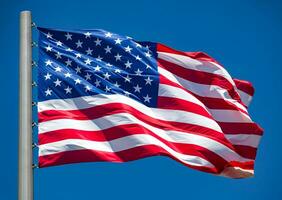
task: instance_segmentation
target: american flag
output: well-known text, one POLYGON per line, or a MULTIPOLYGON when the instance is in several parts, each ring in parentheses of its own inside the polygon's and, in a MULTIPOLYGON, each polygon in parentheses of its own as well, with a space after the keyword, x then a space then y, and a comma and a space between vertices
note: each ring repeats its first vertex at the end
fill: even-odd
POLYGON ((255 91, 249 82, 231 78, 227 71, 216 61, 206 54, 199 52, 181 52, 161 44, 152 42, 140 42, 129 37, 102 30, 62 30, 39 28, 38 90, 39 166, 44 167, 72 163, 101 161, 118 162, 124 162, 157 155, 167 156, 193 169, 233 178, 240 178, 252 176, 254 172, 254 162, 258 145, 263 131, 257 124, 252 121, 248 113, 247 108, 255 91))

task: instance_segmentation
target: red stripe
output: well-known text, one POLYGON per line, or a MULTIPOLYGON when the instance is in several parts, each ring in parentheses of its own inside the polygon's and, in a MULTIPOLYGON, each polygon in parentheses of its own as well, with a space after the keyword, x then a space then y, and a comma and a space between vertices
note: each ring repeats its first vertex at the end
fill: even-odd
POLYGON ((257 148, 252 147, 248 146, 240 145, 233 145, 236 150, 236 152, 237 152, 242 156, 249 159, 255 160, 257 151, 257 148))
POLYGON ((108 141, 127 136, 139 133, 144 133, 153 134, 152 132, 148 130, 144 127, 138 124, 126 124, 128 125, 123 125, 117 126, 103 130, 104 131, 89 131, 70 129, 63 129, 54 131, 46 132, 48 133, 39 134, 39 143, 40 145, 67 139, 81 139, 97 141, 108 141))
MULTIPOLYGON (((165 150, 158 146, 150 145, 145 145, 147 146, 142 146, 114 153, 109 152, 105 152, 94 150, 84 150, 68 151, 49 155, 41 156, 39 158, 39 167, 46 167, 50 166, 68 164, 72 163, 89 162, 126 162, 135 160, 152 156, 166 156, 171 158, 175 160, 176 158, 167 153, 165 150)), ((214 168, 210 168, 201 166, 194 166, 183 163, 185 165, 191 168, 206 172, 213 173, 218 173, 218 170, 214 168)), ((176 160, 180 162, 182 161, 176 160)))
POLYGON ((211 62, 218 63, 217 61, 208 55, 202 52, 184 52, 176 50, 162 44, 158 43, 157 46, 157 51, 162 52, 171 53, 181 55, 188 56, 188 57, 202 61, 206 61, 211 62))
POLYGON ((239 111, 248 115, 248 113, 244 110, 243 110, 232 103, 223 99, 208 97, 204 97, 194 94, 194 96, 202 102, 210 109, 228 110, 234 110, 239 111))
POLYGON ((195 134, 205 136, 222 143, 232 149, 233 148, 229 141, 224 137, 222 133, 216 131, 208 128, 192 124, 186 123, 167 121, 156 119, 148 116, 144 114, 132 107, 124 104, 116 103, 112 103, 108 104, 102 105, 80 110, 72 110, 68 111, 60 110, 49 110, 38 113, 39 122, 41 122, 58 119, 62 119, 85 120, 92 120, 101 117, 114 114, 121 113, 129 113, 144 122, 155 127, 159 128, 163 130, 171 130, 192 133, 190 134, 195 134))
POLYGON ((165 97, 159 96, 158 99, 158 108, 162 109, 179 110, 192 112, 209 118, 212 119, 211 115, 201 106, 197 104, 184 100, 176 98, 165 97))
POLYGON ((254 123, 240 123, 222 122, 218 122, 218 123, 225 134, 250 134, 263 135, 263 130, 258 124, 254 123))
POLYGON ((158 66, 161 67, 183 79, 200 84, 211 85, 215 85, 220 87, 226 89, 229 95, 234 99, 241 103, 241 100, 239 95, 236 91, 232 84, 225 78, 219 75, 206 72, 199 71, 188 69, 161 59, 158 59, 158 66))
POLYGON ((138 124, 129 124, 127 125, 121 125, 102 130, 103 131, 89 131, 70 129, 64 129, 53 131, 48 132, 41 134, 39 134, 39 145, 44 144, 52 142, 54 142, 66 139, 81 139, 99 141, 107 141, 112 140, 131 135, 138 134, 142 134, 144 133, 155 136, 155 134, 149 130, 142 126, 138 124))
POLYGON ((242 80, 237 79, 233 79, 235 83, 237 88, 250 95, 251 96, 255 95, 254 94, 254 88, 250 82, 242 80))

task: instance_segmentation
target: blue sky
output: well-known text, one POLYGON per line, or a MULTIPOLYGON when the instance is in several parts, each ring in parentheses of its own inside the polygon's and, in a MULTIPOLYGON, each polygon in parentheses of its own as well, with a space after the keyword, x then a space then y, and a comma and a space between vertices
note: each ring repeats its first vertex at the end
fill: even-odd
MULTIPOLYGON (((254 0, 244 1, 162 1, 67 1, 52 0, 46 1, 29 1, 1 0, 0 15, 0 65, 1 69, 0 78, 0 84, 2 112, 1 117, 1 132, 0 199, 7 200, 17 199, 17 160, 18 126, 18 39, 19 12, 25 9, 32 10, 34 20, 39 26, 59 28, 101 28, 117 33, 129 35, 139 40, 145 40, 158 41, 180 50, 191 51, 205 51, 224 65, 233 77, 249 80, 254 84, 256 91, 250 110, 251 116, 266 130, 259 149, 256 164, 256 173, 254 178, 239 180, 235 180, 219 177, 189 169, 170 159, 163 157, 154 157, 132 162, 120 164, 112 163, 88 163, 62 166, 35 170, 35 199, 45 200, 56 199, 131 199, 231 199, 281 199, 281 170, 282 166, 281 145, 282 136, 279 127, 280 118, 281 77, 282 13, 282 3, 278 1, 254 0)), ((34 40, 38 34, 34 30, 34 40)))

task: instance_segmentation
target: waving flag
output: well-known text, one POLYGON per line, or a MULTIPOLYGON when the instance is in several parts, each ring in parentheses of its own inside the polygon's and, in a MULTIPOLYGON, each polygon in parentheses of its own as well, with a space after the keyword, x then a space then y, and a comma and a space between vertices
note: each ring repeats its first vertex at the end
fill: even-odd
POLYGON ((255 157, 260 138, 262 134, 262 129, 252 121, 248 113, 247 108, 252 98, 254 90, 250 82, 233 79, 221 65, 208 55, 198 52, 190 53, 178 51, 158 43, 136 41, 131 38, 102 30, 60 30, 39 28, 38 102, 39 138, 39 166, 44 167, 72 163, 96 161, 123 162, 134 160, 150 156, 162 155, 170 157, 191 168, 219 175, 235 178, 249 177, 253 175, 255 157))

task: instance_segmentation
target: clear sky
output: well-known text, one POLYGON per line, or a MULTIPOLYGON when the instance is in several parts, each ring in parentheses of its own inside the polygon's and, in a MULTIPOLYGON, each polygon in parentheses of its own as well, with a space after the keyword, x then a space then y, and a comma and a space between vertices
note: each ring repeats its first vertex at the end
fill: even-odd
MULTIPOLYGON (((79 28, 84 29, 99 28, 122 34, 130 35, 136 39, 161 42, 179 50, 188 51, 205 51, 223 64, 233 77, 248 80, 254 84, 256 91, 253 101, 250 107, 250 113, 254 121, 258 122, 265 130, 259 149, 255 169, 255 178, 235 180, 215 176, 190 169, 168 158, 162 157, 153 157, 123 164, 111 163, 89 163, 68 165, 35 170, 35 200, 65 199, 69 200, 84 199, 120 199, 124 200, 141 199, 227 199, 231 200, 258 199, 281 199, 282 191, 281 181, 282 177, 281 172, 282 165, 281 146, 282 135, 279 126, 281 118, 281 91, 282 21, 282 3, 278 1, 265 0, 233 1, 164 1, 112 1, 102 0, 98 1, 68 0, 29 1, 25 0, 0 0, 0 73, 0 105, 2 105, 1 124, 1 134, 0 199, 7 200, 17 199, 17 155, 18 133, 18 41, 19 11, 26 9, 31 10, 33 14, 33 20, 40 26, 58 28, 79 28)), ((34 40, 38 34, 34 30, 34 40)))

